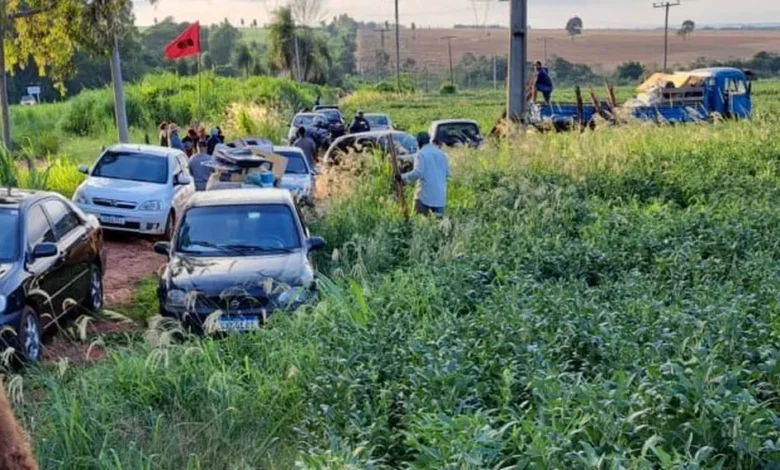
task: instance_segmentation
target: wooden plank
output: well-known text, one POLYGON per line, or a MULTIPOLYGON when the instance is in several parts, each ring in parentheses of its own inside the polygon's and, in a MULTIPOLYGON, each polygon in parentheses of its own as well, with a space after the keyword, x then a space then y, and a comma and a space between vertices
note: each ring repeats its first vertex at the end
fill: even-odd
POLYGON ((400 169, 398 164, 397 153, 392 133, 389 133, 387 142, 390 160, 393 173, 393 178, 395 185, 396 194, 401 208, 402 215, 406 221, 409 219, 409 215, 404 192, 404 184, 396 179, 396 175, 401 175, 400 169))
POLYGON ((577 110, 577 117, 579 124, 581 132, 584 132, 586 125, 584 121, 584 105, 580 86, 576 86, 575 91, 577 110))

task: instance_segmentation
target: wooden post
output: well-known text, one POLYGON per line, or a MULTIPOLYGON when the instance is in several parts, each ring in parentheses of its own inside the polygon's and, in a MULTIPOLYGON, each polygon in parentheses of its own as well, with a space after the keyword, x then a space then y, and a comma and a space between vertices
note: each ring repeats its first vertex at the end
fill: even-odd
POLYGON ((610 113, 615 117, 615 111, 617 104, 615 101, 614 89, 610 82, 605 82, 605 86, 607 93, 607 101, 610 113))
POLYGON ((575 88, 576 101, 577 109, 577 118, 579 122, 580 130, 583 133, 585 129, 584 116, 584 107, 581 89, 578 85, 575 88))
POLYGON ((409 220, 409 216, 404 191, 404 186, 403 182, 397 181, 394 177, 401 174, 398 163, 397 154, 392 133, 388 133, 387 144, 389 148, 389 154, 393 175, 397 197, 400 205, 402 214, 405 220, 409 220))

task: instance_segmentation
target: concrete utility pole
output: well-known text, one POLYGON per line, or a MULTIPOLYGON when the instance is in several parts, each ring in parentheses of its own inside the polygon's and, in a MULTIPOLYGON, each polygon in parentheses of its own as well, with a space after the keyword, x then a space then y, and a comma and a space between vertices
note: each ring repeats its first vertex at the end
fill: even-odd
POLYGON ((657 9, 661 8, 665 9, 665 26, 664 49, 664 65, 663 70, 665 73, 668 72, 668 46, 669 26, 669 22, 670 8, 682 5, 681 4, 680 0, 677 0, 673 3, 668 1, 656 3, 652 6, 657 9))
POLYGON ((507 116, 511 121, 520 122, 526 115, 526 92, 527 72, 526 68, 527 60, 527 0, 510 0, 510 47, 508 67, 509 72, 508 83, 508 103, 507 116))
POLYGON ((396 73, 397 89, 400 93, 401 89, 401 78, 400 49, 400 35, 399 12, 399 0, 395 0, 395 23, 396 45, 396 73))
POLYGON ((451 42, 452 39, 456 38, 456 36, 449 35, 451 36, 445 36, 440 39, 447 40, 448 44, 449 63, 450 79, 450 84, 454 87, 454 73, 453 62, 451 42))
POLYGON ((123 81, 118 39, 115 32, 113 38, 114 44, 110 63, 113 86, 115 107, 115 116, 118 134, 119 143, 129 143, 129 131, 123 87, 123 81))

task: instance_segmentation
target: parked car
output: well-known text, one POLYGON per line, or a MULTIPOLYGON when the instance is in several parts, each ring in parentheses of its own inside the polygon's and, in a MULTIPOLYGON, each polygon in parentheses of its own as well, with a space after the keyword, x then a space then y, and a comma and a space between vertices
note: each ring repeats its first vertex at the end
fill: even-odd
POLYGON ((307 135, 313 139, 319 148, 323 149, 327 149, 331 142, 330 135, 330 129, 327 121, 325 117, 318 113, 299 113, 292 120, 288 134, 288 140, 290 144, 293 144, 297 138, 298 128, 303 127, 307 130, 307 135))
POLYGON ((169 239, 173 232, 177 218, 182 212, 190 196, 195 193, 195 186, 189 171, 188 159, 183 152, 170 148, 121 144, 107 149, 99 158, 91 171, 84 165, 78 169, 89 176, 75 192, 73 199, 84 212, 95 215, 105 229, 154 235, 161 235, 169 239))
POLYGON ((340 137, 346 133, 346 124, 343 116, 337 107, 329 107, 317 109, 315 108, 317 113, 325 117, 327 121, 331 139, 333 140, 340 137))
POLYGON ((155 245, 155 252, 169 256, 169 260, 159 283, 158 296, 161 314, 182 321, 197 332, 254 330, 263 325, 269 316, 280 310, 293 311, 315 296, 315 270, 310 256, 313 252, 325 247, 323 238, 310 236, 303 219, 288 190, 272 189, 241 189, 198 193, 190 201, 180 221, 172 242, 160 242, 155 245), (205 321, 217 311, 222 313, 212 326, 205 321))
POLYGON ((284 175, 281 180, 281 187, 288 190, 304 204, 312 204, 314 200, 315 177, 319 172, 310 165, 302 150, 296 147, 274 147, 273 152, 287 158, 287 164, 284 175))
POLYGON ((393 130, 394 128, 392 121, 388 114, 369 113, 364 115, 365 119, 368 121, 371 131, 384 131, 393 130))
POLYGON ((452 147, 469 146, 467 147, 478 148, 484 142, 484 138, 476 121, 464 119, 452 119, 436 121, 431 124, 429 131, 432 141, 440 145, 452 147))
POLYGON ((97 219, 84 213, 67 200, 54 193, 12 189, 10 195, 4 189, 0 201, 0 348, 13 347, 20 359, 33 362, 41 358, 43 333, 56 325, 71 313, 83 310, 98 312, 103 308, 103 276, 105 265, 102 230, 97 219))
POLYGON ((30 95, 26 95, 22 97, 20 101, 20 105, 24 106, 28 106, 37 105, 38 103, 37 99, 34 96, 30 95))
POLYGON ((340 165, 343 156, 350 152, 361 153, 369 152, 379 149, 386 153, 388 136, 392 135, 396 149, 396 153, 402 170, 412 168, 415 155, 419 150, 416 138, 408 133, 397 131, 371 131, 371 132, 346 135, 336 140, 327 151, 322 160, 326 165, 340 165))

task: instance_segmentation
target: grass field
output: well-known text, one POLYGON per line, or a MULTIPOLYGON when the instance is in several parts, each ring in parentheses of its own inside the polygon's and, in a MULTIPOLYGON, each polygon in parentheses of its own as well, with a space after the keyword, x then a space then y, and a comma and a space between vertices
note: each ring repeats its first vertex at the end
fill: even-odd
MULTIPOLYGON (((89 366, 54 365, 25 373, 19 413, 32 436, 43 468, 171 469, 328 468, 394 469, 573 468, 772 468, 780 459, 780 284, 777 199, 780 194, 780 83, 758 82, 755 121, 669 127, 635 125, 584 133, 533 135, 511 145, 492 145, 476 152, 454 153, 447 221, 403 220, 392 194, 388 167, 375 160, 360 177, 349 176, 350 190, 333 197, 323 217, 312 221, 312 232, 327 237, 329 249, 317 259, 322 276, 320 303, 296 315, 276 315, 270 327, 251 335, 173 343, 163 329, 150 330, 144 341, 110 341, 108 360, 89 366)), ((450 97, 391 97, 365 92, 352 97, 346 106, 390 110, 396 120, 418 130, 433 116, 470 115, 484 122, 501 106, 497 94, 450 97)), ((152 283, 140 291, 137 316, 154 307, 152 283)))
MULTIPOLYGON (((651 70, 663 65, 663 31, 643 30, 585 30, 584 34, 572 42, 565 30, 552 30, 530 29, 528 49, 530 60, 544 60, 545 54, 543 37, 548 37, 547 46, 548 56, 556 55, 571 62, 591 65, 596 71, 611 72, 622 63, 630 61, 639 61, 651 70)), ((507 55, 508 30, 490 30, 460 29, 420 29, 414 32, 405 29, 401 31, 401 62, 411 56, 420 67, 426 66, 431 73, 444 72, 448 66, 447 42, 440 38, 452 35, 453 60, 457 64, 463 55, 470 52, 477 56, 507 55)), ((704 30, 696 32, 686 41, 673 34, 670 39, 669 64, 685 67, 701 57, 713 60, 725 60, 735 58, 748 58, 761 51, 771 51, 780 49, 780 31, 735 31, 704 30)), ((362 28, 358 35, 358 70, 368 71, 376 68, 376 51, 382 49, 380 33, 362 28)), ((395 44, 395 34, 391 31, 385 35, 386 48, 389 53, 395 44)), ((392 71, 395 56, 391 52, 390 57, 392 71)))

